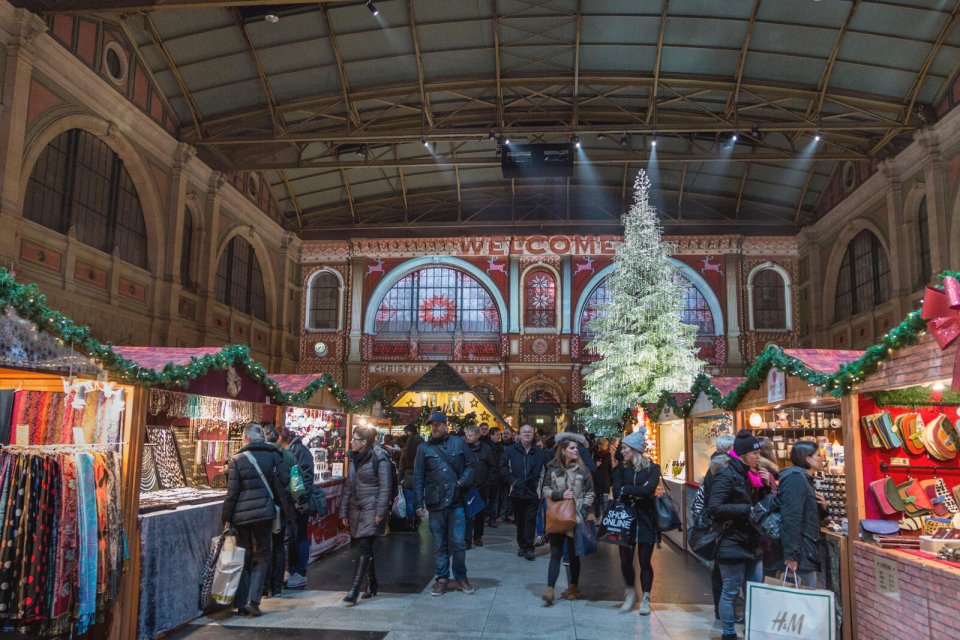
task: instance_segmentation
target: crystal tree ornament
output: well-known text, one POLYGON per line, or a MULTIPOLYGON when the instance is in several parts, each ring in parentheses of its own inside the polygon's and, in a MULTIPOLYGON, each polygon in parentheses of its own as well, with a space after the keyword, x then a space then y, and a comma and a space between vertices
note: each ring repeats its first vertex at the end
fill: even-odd
POLYGON ((599 307, 597 317, 590 321, 588 327, 594 334, 588 347, 601 357, 586 376, 584 390, 592 405, 580 413, 591 426, 611 425, 621 419, 625 410, 640 403, 656 401, 662 392, 689 388, 701 368, 694 344, 697 328, 682 322, 685 286, 671 257, 673 247, 662 241, 660 224, 649 196, 651 185, 645 172, 641 171, 636 179, 634 203, 623 219, 624 241, 617 246, 615 268, 605 284, 612 295, 609 303, 599 307))

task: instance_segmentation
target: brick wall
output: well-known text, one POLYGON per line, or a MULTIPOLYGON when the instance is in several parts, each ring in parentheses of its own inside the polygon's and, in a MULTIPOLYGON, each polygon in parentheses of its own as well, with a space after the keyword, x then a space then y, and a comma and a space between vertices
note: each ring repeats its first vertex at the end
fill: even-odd
POLYGON ((860 542, 854 542, 853 549, 855 568, 855 592, 857 616, 856 637, 862 640, 960 640, 960 626, 956 622, 956 595, 960 589, 960 571, 938 562, 910 556, 895 551, 885 550, 860 542), (888 560, 896 566, 899 599, 878 591, 876 558, 888 560))

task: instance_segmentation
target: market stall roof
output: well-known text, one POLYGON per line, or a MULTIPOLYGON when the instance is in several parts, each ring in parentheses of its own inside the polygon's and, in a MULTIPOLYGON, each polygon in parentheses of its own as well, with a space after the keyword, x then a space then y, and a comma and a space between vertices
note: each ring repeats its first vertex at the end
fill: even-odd
POLYGON ((111 349, 119 355, 135 363, 144 368, 159 371, 168 365, 179 366, 189 365, 194 358, 200 359, 206 356, 213 356, 221 352, 223 348, 213 347, 185 348, 120 346, 115 346, 111 349))
MULTIPOLYGON (((392 405, 396 407, 405 407, 424 406, 419 397, 420 393, 459 393, 472 395, 471 408, 478 409, 481 405, 490 416, 502 425, 509 425, 506 421, 489 401, 481 394, 476 394, 473 389, 460 374, 445 362, 440 362, 402 392, 398 396, 392 405)), ((482 416, 482 412, 476 412, 482 416)))
POLYGON ((783 349, 784 354, 801 362, 808 368, 822 373, 831 374, 835 372, 842 366, 856 360, 862 356, 864 352, 855 350, 813 349, 783 349))
POLYGON ((716 377, 709 380, 710 384, 721 394, 725 396, 735 389, 747 379, 743 377, 716 377))
POLYGON ((320 378, 324 374, 315 373, 283 374, 271 373, 269 375, 277 384, 281 391, 287 394, 298 394, 304 391, 320 378))

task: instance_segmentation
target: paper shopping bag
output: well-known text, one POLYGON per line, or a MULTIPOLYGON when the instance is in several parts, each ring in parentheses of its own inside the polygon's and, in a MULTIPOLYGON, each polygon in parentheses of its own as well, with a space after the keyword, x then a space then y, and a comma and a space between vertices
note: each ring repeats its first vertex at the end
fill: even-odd
POLYGON ((244 565, 245 549, 236 546, 235 537, 227 535, 218 559, 212 587, 212 596, 214 601, 223 605, 228 605, 233 602, 240 580, 244 565))
POLYGON ((747 597, 745 610, 746 624, 746 640, 836 640, 834 593, 826 590, 806 589, 749 582, 747 586, 747 597))

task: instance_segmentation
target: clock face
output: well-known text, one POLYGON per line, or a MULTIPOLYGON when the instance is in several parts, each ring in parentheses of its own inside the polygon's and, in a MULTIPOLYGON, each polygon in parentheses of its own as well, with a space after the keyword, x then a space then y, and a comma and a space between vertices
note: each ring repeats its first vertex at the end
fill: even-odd
POLYGON ((328 348, 325 342, 319 341, 314 344, 314 351, 317 356, 323 356, 327 354, 328 348))

